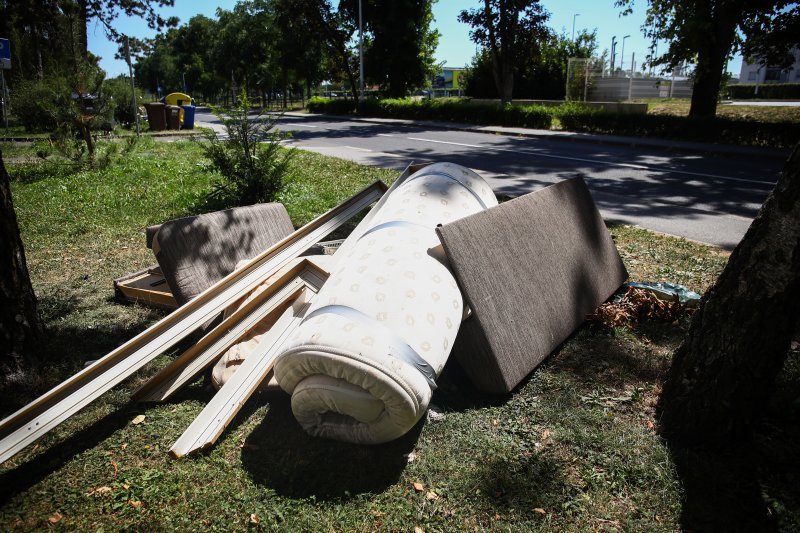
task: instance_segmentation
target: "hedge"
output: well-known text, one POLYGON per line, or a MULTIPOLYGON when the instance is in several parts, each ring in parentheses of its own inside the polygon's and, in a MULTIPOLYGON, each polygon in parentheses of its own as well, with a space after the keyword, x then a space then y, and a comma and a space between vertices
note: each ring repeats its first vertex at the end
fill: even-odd
MULTIPOLYGON (((569 103, 556 107, 503 105, 498 103, 476 102, 454 98, 415 100, 405 99, 368 99, 363 102, 362 114, 368 116, 422 120, 433 120, 491 125, 551 129, 554 119, 558 119, 563 130, 580 132, 660 138, 781 148, 792 148, 800 139, 800 123, 792 122, 766 123, 724 118, 697 119, 679 116, 661 115, 621 114, 604 112, 575 103, 569 103)), ((349 114, 355 111, 355 102, 351 100, 313 98, 309 103, 309 111, 334 114, 349 114)))
POLYGON ((307 104, 309 112, 316 113, 343 114, 349 114, 355 111, 356 107, 356 101, 351 99, 336 99, 317 97, 315 96, 310 99, 307 104))
MULTIPOLYGON (((362 113, 369 116, 423 120, 436 120, 482 124, 549 129, 552 124, 553 114, 544 106, 515 106, 490 103, 474 103, 467 100, 454 98, 415 100, 405 99, 368 99, 364 101, 362 113)), ((309 111, 336 114, 348 114, 354 111, 355 106, 353 100, 342 100, 318 98, 312 98, 309 103, 309 111)))
POLYGON ((665 115, 635 115, 604 113, 585 110, 562 112, 559 116, 563 129, 580 132, 675 139, 691 141, 774 147, 779 148, 790 148, 800 141, 800 123, 792 122, 782 122, 766 123, 717 117, 711 118, 694 118, 665 115))
POLYGON ((785 83, 781 84, 741 84, 729 85, 728 87, 732 99, 783 99, 787 100, 794 99, 800 99, 800 83, 785 83), (758 94, 754 93, 757 86, 758 88, 758 94))

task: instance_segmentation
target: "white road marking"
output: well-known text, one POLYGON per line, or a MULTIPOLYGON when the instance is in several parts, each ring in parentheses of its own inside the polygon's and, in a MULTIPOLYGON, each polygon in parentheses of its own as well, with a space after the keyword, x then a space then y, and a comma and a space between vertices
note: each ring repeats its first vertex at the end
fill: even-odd
POLYGON ((453 145, 482 149, 492 151, 508 152, 531 155, 546 158, 575 161, 598 165, 602 165, 616 167, 621 167, 654 172, 661 172, 718 179, 722 180, 756 184, 767 186, 774 186, 776 182, 771 182, 711 174, 672 169, 667 168, 608 161, 597 160, 567 156, 562 156, 524 150, 502 148, 489 145, 475 145, 464 143, 412 137, 406 139, 419 141, 453 145))
POLYGON ((319 125, 315 125, 299 123, 288 123, 285 125, 292 126, 296 126, 312 128, 316 128, 320 127, 319 125))
POLYGON ((373 150, 362 148, 350 146, 348 146, 345 145, 340 148, 345 148, 363 152, 373 152, 373 150))
POLYGON ((378 133, 377 136, 389 137, 393 137, 395 136, 394 134, 390 134, 378 133))
POLYGON ((485 146, 475 145, 468 144, 455 142, 421 138, 411 137, 407 137, 407 139, 412 140, 427 142, 443 144, 454 145, 475 148, 486 148, 485 146))

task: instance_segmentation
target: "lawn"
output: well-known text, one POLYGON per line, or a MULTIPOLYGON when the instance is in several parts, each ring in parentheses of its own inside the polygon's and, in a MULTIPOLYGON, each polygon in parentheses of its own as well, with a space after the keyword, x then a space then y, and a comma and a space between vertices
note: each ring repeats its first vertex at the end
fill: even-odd
MULTIPOLYGON (((453 363, 445 369, 428 416, 405 437, 381 446, 360 446, 310 438, 292 418, 288 398, 263 394, 252 399, 211 450, 183 460, 171 460, 167 451, 214 393, 201 379, 168 404, 153 406, 129 403, 129 394, 170 357, 168 353, 0 467, 0 529, 144 530, 230 529, 331 530, 616 530, 669 531, 700 522, 690 516, 694 505, 713 517, 717 511, 705 506, 714 482, 729 523, 798 527, 797 458, 787 464, 796 435, 797 412, 776 403, 775 413, 744 461, 740 455, 707 466, 699 480, 691 476, 692 459, 669 449, 655 433, 654 408, 671 353, 687 330, 687 315, 672 323, 646 322, 635 329, 584 326, 510 395, 498 398, 477 393, 453 363), (740 489, 747 481, 748 497, 741 505, 740 489), (741 472, 753 474, 743 481, 731 478, 741 472), (138 414, 146 416, 142 424, 131 423, 138 414)), ((204 197, 214 181, 195 142, 161 143, 146 139, 102 170, 81 170, 67 164, 26 159, 34 148, 16 148, 12 187, 31 272, 49 334, 36 375, 2 386, 2 417, 163 316, 144 307, 120 305, 112 300, 111 279, 155 262, 143 243, 145 226, 210 208, 204 197)), ((709 287, 728 259, 724 251, 628 226, 610 227, 633 280, 674 280, 702 293, 709 287)), ((297 151, 281 198, 296 225, 301 225, 377 178, 389 183, 397 173, 297 151)), ((795 402, 800 364, 795 350, 779 385, 780 402, 795 402)))
MULTIPOLYGON (((751 121, 756 122, 800 122, 800 106, 767 106, 745 105, 733 105, 722 103, 717 106, 717 117, 751 121)), ((642 99, 633 101, 648 103, 648 113, 659 115, 688 116, 690 105, 690 99, 642 99)))

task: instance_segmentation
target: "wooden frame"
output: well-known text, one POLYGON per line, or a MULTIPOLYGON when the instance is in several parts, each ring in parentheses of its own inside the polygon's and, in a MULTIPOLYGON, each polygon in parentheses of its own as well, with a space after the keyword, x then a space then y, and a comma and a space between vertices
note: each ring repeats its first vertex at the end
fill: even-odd
POLYGON ((113 283, 116 300, 137 303, 171 311, 180 307, 166 284, 166 280, 157 265, 115 279, 113 283))
POLYGON ((367 206, 380 198, 387 189, 386 185, 378 181, 269 248, 240 269, 233 272, 175 311, 146 330, 0 422, 0 463, 5 461, 122 381, 158 355, 173 346, 205 322, 214 317, 228 305, 250 291, 309 247, 329 234, 367 206))

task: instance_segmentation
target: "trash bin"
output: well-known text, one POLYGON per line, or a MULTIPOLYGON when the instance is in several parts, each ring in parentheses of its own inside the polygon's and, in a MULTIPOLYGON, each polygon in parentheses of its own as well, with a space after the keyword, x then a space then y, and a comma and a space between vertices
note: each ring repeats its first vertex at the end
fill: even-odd
POLYGON ((151 131, 162 131, 166 129, 167 125, 165 110, 165 104, 158 102, 144 103, 147 114, 149 125, 151 131))
POLYGON ((177 106, 168 105, 166 106, 167 124, 167 129, 174 130, 180 130, 180 116, 181 108, 177 106))
POLYGON ((183 129, 193 129, 194 127, 195 116, 196 110, 196 106, 192 105, 185 105, 181 106, 184 111, 183 124, 183 129))

